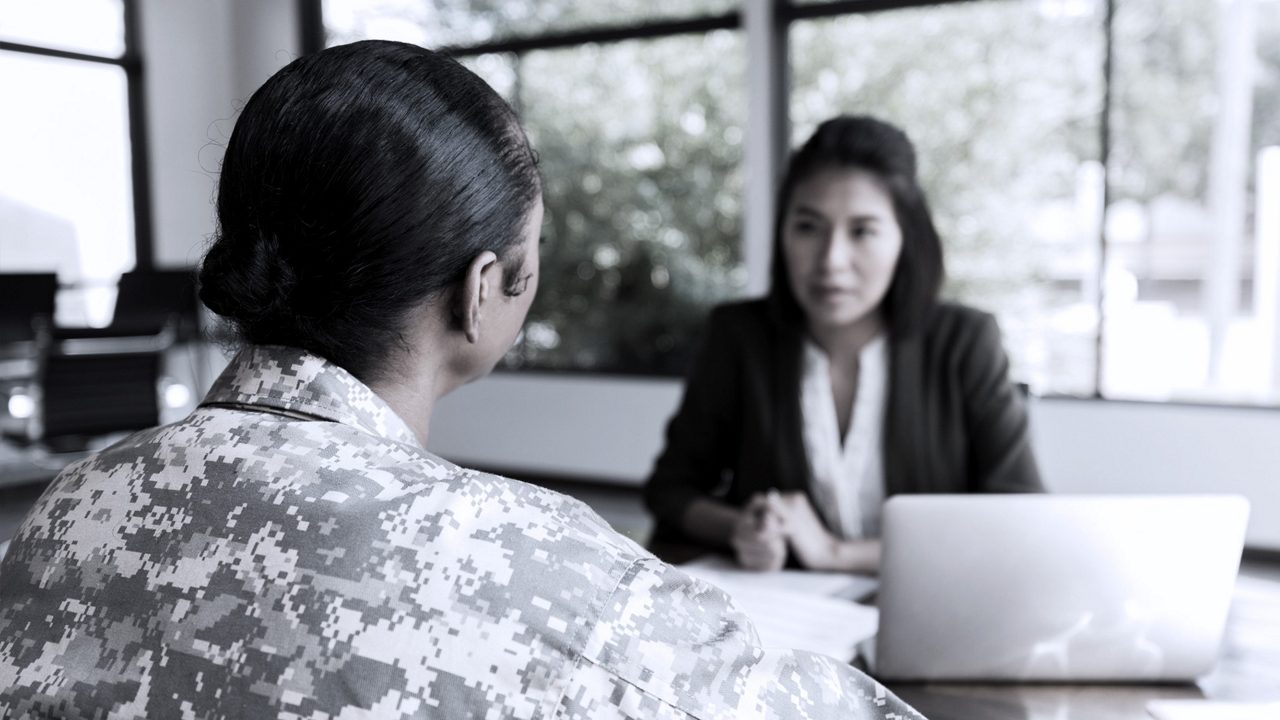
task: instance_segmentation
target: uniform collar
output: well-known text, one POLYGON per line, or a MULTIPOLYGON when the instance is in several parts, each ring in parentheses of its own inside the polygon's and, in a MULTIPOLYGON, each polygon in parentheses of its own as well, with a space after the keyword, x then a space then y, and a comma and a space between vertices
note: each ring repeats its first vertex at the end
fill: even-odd
POLYGON ((421 443, 406 423, 372 390, 344 369, 322 358, 302 350, 281 346, 248 346, 237 353, 213 385, 202 405, 231 403, 284 411, 291 414, 300 414, 358 427, 387 439, 420 447, 421 443))

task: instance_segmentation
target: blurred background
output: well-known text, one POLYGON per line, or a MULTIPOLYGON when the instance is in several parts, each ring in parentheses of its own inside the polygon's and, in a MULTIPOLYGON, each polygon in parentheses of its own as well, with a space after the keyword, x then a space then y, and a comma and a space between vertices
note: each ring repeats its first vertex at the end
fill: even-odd
MULTIPOLYGON (((1280 86, 1280 0, 977 0, 931 4, 910 0, 226 0, 3 0, 0 4, 0 427, 0 486, 31 488, 67 459, 129 429, 189 413, 225 359, 193 294, 192 272, 213 230, 212 201, 221 155, 239 107, 268 75, 302 53, 363 38, 388 38, 445 49, 492 84, 517 109, 540 156, 546 184, 542 287, 523 334, 498 373, 446 399, 433 426, 432 448, 456 461, 569 488, 633 509, 710 306, 767 289, 775 183, 789 149, 837 112, 876 114, 904 128, 919 147, 922 177, 948 254, 947 295, 998 315, 1016 380, 1030 387, 1035 447, 1050 488, 1064 492, 1239 492, 1253 500, 1249 546, 1280 554, 1280 86)), ((629 519, 627 531, 643 536, 643 519, 629 519)))

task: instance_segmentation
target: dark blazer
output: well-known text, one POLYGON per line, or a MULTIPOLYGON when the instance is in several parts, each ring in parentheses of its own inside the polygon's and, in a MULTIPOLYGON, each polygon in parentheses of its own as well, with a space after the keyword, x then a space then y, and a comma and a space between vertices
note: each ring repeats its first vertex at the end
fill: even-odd
MULTIPOLYGON (((667 428, 667 442, 645 487, 645 503, 656 518, 655 542, 688 542, 679 526, 688 504, 700 497, 715 497, 734 506, 744 505, 752 495, 772 489, 810 491, 810 471, 803 444, 800 399, 802 329, 779 327, 763 299, 720 306, 713 310, 681 404, 667 428)), ((1030 447, 1024 396, 1008 379, 1008 363, 993 316, 961 305, 940 304, 920 333, 890 342, 889 383, 883 441, 883 458, 887 496, 903 493, 1031 492, 1044 490, 1030 447)))

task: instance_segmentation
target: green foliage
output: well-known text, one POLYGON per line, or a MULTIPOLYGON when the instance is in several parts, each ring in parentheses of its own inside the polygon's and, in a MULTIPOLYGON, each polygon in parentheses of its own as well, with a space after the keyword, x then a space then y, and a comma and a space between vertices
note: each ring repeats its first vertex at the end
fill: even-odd
POLYGON ((1112 119, 1113 137, 1110 158, 1110 188, 1112 200, 1129 199, 1148 202, 1165 193, 1185 198, 1201 198, 1205 190, 1215 114, 1215 80, 1219 3, 1200 0, 1130 0, 1117 6, 1114 28, 1115 81, 1112 87, 1112 119))
POLYGON ((719 32, 704 36, 687 36, 531 53, 519 62, 520 105, 531 140, 539 153, 546 182, 542 285, 530 317, 531 331, 510 360, 551 368, 588 368, 615 371, 680 372, 691 348, 689 341, 710 306, 739 290, 743 280, 740 255, 742 178, 743 52, 738 33, 719 32))

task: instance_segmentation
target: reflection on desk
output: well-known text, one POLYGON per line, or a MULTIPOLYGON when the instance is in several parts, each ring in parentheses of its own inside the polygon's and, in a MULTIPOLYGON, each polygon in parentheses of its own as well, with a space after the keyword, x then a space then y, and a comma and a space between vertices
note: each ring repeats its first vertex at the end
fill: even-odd
POLYGON ((1238 578, 1222 647, 1214 670, 1193 684, 1135 685, 924 683, 890 683, 892 690, 932 720, 1122 720, 1151 719, 1147 704, 1155 700, 1204 700, 1261 703, 1280 702, 1280 568, 1258 563, 1245 563, 1238 578))

